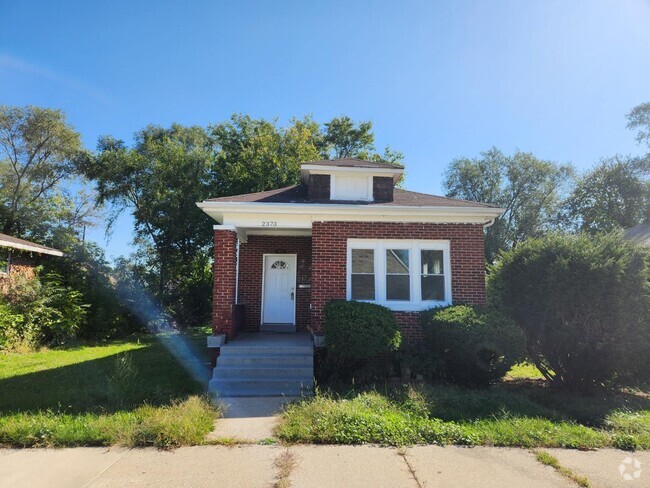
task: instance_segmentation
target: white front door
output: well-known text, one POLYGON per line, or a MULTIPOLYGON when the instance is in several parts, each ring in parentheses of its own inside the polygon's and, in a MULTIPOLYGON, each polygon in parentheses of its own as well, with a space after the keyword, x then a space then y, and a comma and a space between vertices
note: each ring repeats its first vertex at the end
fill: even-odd
POLYGON ((296 266, 296 254, 274 254, 264 256, 264 269, 262 311, 262 331, 295 331, 296 266), (281 324, 285 327, 268 326, 269 324, 281 324))

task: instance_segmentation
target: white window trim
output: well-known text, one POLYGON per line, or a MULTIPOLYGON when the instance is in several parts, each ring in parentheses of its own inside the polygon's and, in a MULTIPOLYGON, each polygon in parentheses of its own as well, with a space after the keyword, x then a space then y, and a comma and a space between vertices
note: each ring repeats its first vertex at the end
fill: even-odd
MULTIPOLYGON (((373 201, 373 176, 363 176, 366 180, 366 193, 365 197, 359 197, 355 198, 343 197, 339 196, 337 192, 337 178, 344 178, 350 175, 338 175, 335 173, 330 174, 330 199, 334 201, 369 201, 373 201)), ((361 177, 356 175, 352 177, 361 179, 361 177)))
POLYGON ((358 300, 385 306, 394 311, 421 311, 434 307, 452 305, 452 286, 450 247, 450 240, 410 240, 388 239, 347 239, 346 289, 346 299, 351 301, 352 249, 374 249, 375 300, 358 300), (411 301, 392 301, 386 299, 386 260, 385 255, 386 249, 410 249, 410 283, 411 301), (436 301, 422 300, 421 293, 421 250, 443 250, 445 301, 436 301))

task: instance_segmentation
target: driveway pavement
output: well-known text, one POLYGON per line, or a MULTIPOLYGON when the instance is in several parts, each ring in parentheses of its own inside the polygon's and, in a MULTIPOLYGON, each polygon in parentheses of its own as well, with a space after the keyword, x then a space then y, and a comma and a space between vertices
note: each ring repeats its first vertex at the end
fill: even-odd
MULTIPOLYGON (((528 450, 479 447, 472 448, 425 446, 402 450, 370 446, 266 446, 250 444, 231 447, 219 446, 190 447, 169 451, 151 449, 97 448, 0 450, 0 488, 79 487, 229 487, 272 487, 280 473, 279 460, 290 458, 295 465, 287 478, 295 488, 384 487, 426 488, 441 487, 489 487, 509 488, 542 487, 575 488, 577 484, 558 474, 553 468, 539 464, 528 450)), ((650 488, 650 451, 631 453, 614 450, 584 452, 568 450, 548 450, 564 465, 578 474, 587 476, 595 488, 619 487, 650 488)))

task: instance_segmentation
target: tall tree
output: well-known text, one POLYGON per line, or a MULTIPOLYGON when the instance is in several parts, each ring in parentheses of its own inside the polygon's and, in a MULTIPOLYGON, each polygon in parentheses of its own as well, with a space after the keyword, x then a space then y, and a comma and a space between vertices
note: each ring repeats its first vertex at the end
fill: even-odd
POLYGON ((636 139, 639 144, 644 144, 650 148, 650 102, 646 102, 634 107, 627 115, 628 122, 627 127, 633 130, 637 130, 637 134, 636 139))
POLYGON ((604 232, 633 227, 645 221, 650 198, 650 159, 644 159, 616 156, 611 158, 604 159, 594 168, 579 178, 575 188, 566 203, 566 214, 578 230, 593 233, 604 232))
POLYGON ((324 123, 324 135, 323 139, 325 144, 322 150, 324 158, 332 157, 336 159, 342 158, 366 156, 374 152, 374 133, 372 130, 372 122, 368 121, 362 121, 357 124, 348 116, 335 117, 331 121, 324 123))
POLYGON ((75 167, 73 161, 81 149, 80 136, 67 121, 62 111, 31 106, 23 107, 13 107, 1 105, 0 111, 0 226, 2 232, 22 237, 29 231, 29 215, 34 213, 34 209, 59 189, 59 184, 65 179, 74 175, 75 167))
POLYGON ((567 190, 567 185, 573 174, 572 167, 538 159, 533 154, 519 151, 510 156, 504 154, 495 147, 482 153, 480 158, 461 158, 453 160, 445 174, 443 183, 447 196, 469 200, 494 204, 505 209, 505 213, 494 222, 486 231, 486 255, 488 262, 493 262, 500 251, 511 248, 517 243, 529 237, 538 236, 559 222, 559 208, 567 190))
POLYGON ((214 125, 209 128, 215 159, 213 170, 214 186, 212 190, 212 196, 230 195, 262 191, 278 188, 298 183, 300 176, 300 163, 319 159, 319 148, 323 143, 318 124, 309 117, 301 119, 293 119, 287 128, 280 128, 275 120, 255 119, 245 115, 233 115, 229 121, 214 125))
POLYGON ((79 166, 85 175, 96 183, 99 202, 112 204, 114 210, 113 219, 124 209, 131 210, 135 223, 136 240, 143 247, 150 246, 149 265, 157 274, 156 294, 164 305, 170 293, 183 278, 182 272, 183 266, 190 266, 194 260, 206 258, 211 237, 209 218, 194 205, 210 193, 210 170, 212 158, 211 142, 205 130, 199 127, 188 127, 174 124, 169 128, 149 126, 137 133, 134 146, 130 149, 121 141, 107 136, 100 139, 97 153, 80 160, 79 166))

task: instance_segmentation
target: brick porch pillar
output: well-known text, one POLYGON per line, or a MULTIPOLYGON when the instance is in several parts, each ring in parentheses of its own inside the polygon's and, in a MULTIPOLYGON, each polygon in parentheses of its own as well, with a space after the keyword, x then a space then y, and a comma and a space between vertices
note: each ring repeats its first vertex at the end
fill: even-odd
POLYGON ((236 299, 237 235, 235 229, 222 226, 215 226, 214 233, 213 301, 212 328, 214 335, 225 334, 228 340, 232 339, 236 333, 233 318, 233 308, 236 299))

